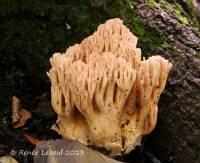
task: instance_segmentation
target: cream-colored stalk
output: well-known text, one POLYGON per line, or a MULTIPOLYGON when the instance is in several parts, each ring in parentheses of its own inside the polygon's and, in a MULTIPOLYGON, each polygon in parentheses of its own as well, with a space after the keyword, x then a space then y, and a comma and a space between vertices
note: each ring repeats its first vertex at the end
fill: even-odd
POLYGON ((73 95, 75 103, 78 109, 86 119, 89 126, 90 131, 92 140, 97 146, 103 146, 114 151, 118 155, 122 150, 121 134, 120 121, 120 117, 126 101, 128 95, 136 78, 136 72, 132 68, 131 64, 126 63, 125 59, 121 58, 115 58, 112 53, 103 53, 102 56, 92 54, 86 65, 83 61, 76 61, 72 66, 70 70, 71 74, 70 75, 71 79, 69 82, 70 86, 73 90, 73 95))

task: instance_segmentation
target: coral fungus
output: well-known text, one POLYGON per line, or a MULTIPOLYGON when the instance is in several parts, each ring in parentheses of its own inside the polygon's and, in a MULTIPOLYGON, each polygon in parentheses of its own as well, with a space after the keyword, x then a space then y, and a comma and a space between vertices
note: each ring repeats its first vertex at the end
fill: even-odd
POLYGON ((93 144, 97 146, 104 147, 110 150, 112 155, 119 155, 125 153, 129 153, 135 146, 140 144, 142 136, 151 132, 156 125, 158 108, 157 106, 160 95, 164 89, 168 74, 172 66, 167 60, 159 56, 153 56, 146 60, 141 60, 141 53, 140 49, 136 47, 137 43, 137 39, 123 23, 119 18, 106 21, 106 23, 99 26, 96 32, 83 40, 80 44, 76 44, 68 48, 65 53, 55 53, 50 60, 52 67, 48 74, 51 81, 51 86, 52 104, 55 111, 58 115, 57 123, 52 127, 65 138, 74 139, 86 145, 93 144))

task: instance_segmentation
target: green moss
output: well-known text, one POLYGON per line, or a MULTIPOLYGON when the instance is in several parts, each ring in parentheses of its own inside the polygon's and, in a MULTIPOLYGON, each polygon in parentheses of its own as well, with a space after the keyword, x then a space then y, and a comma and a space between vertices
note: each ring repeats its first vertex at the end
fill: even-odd
POLYGON ((159 7, 160 0, 145 0, 145 2, 151 6, 155 7, 159 7))
POLYGON ((189 21, 187 17, 186 18, 186 14, 182 6, 177 3, 173 1, 173 3, 171 3, 167 1, 151 0, 146 0, 146 3, 150 5, 150 6, 157 7, 164 7, 171 10, 173 9, 175 12, 176 17, 184 24, 189 24, 189 21))
POLYGON ((175 13, 175 14, 180 21, 184 24, 189 24, 188 18, 184 15, 186 15, 184 10, 181 5, 177 3, 172 3, 174 4, 166 2, 163 4, 169 9, 174 9, 175 13))
POLYGON ((200 51, 197 51, 195 56, 200 59, 200 51))
POLYGON ((179 9, 175 9, 176 15, 179 19, 180 20, 185 24, 189 24, 188 18, 182 15, 180 10, 179 9))
MULTIPOLYGON (((190 0, 186 1, 186 2, 182 4, 183 8, 186 12, 191 21, 190 22, 193 28, 194 27, 200 27, 200 18, 199 11, 195 9, 194 5, 193 4, 192 0, 190 0)), ((197 29, 200 31, 200 28, 197 29)))
POLYGON ((138 47, 140 47, 142 51, 143 56, 148 56, 149 52, 151 51, 153 47, 157 46, 161 46, 165 41, 165 37, 161 31, 156 31, 148 27, 141 23, 140 17, 137 13, 137 8, 136 10, 137 3, 132 1, 131 3, 129 0, 129 5, 127 6, 133 6, 129 9, 126 10, 128 11, 127 13, 129 18, 128 18, 131 22, 129 25, 129 27, 134 34, 138 37, 138 47))

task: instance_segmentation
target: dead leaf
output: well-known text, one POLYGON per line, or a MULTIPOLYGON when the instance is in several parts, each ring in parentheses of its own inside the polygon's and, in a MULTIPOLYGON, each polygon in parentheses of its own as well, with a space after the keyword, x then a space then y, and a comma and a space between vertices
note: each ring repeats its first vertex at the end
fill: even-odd
POLYGON ((17 161, 12 157, 8 155, 9 156, 4 156, 0 157, 0 162, 3 163, 18 163, 18 161, 17 161))
POLYGON ((28 111, 22 108, 21 107, 21 103, 19 99, 15 96, 13 96, 12 101, 12 124, 13 128, 18 128, 24 126, 26 122, 30 117, 31 119, 32 114, 28 111))
POLYGON ((19 99, 15 96, 13 96, 12 99, 12 123, 14 123, 18 121, 19 119, 18 111, 21 107, 21 104, 19 99))
POLYGON ((25 125, 27 120, 30 118, 31 118, 31 113, 28 111, 22 108, 22 110, 21 108, 18 112, 19 117, 18 122, 17 120, 14 124, 13 122, 13 127, 16 128, 17 128, 21 127, 25 125))
POLYGON ((27 134, 25 135, 24 136, 28 142, 29 142, 34 145, 37 145, 40 140, 36 138, 32 137, 34 136, 28 135, 27 134))

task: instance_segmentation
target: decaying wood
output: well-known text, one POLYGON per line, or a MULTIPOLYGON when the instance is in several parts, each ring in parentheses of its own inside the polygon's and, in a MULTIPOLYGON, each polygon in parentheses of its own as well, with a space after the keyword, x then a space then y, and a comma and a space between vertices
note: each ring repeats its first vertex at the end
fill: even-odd
POLYGON ((34 156, 34 163, 65 163, 63 162, 70 163, 121 163, 108 157, 79 143, 76 141, 59 139, 57 140, 42 141, 37 144, 35 151, 37 154, 37 152, 39 153, 34 156))
POLYGON ((159 54, 169 59, 174 65, 170 74, 166 89, 161 97, 161 101, 159 103, 158 125, 154 133, 146 140, 146 148, 151 149, 151 152, 155 154, 163 162, 171 160, 171 155, 173 155, 173 160, 176 162, 200 162, 200 155, 199 157, 200 149, 200 61, 199 57, 200 51, 200 37, 198 33, 188 25, 180 21, 173 10, 170 10, 161 5, 153 6, 147 3, 141 2, 137 7, 136 11, 139 15, 143 24, 151 28, 151 30, 162 32, 165 39, 164 45, 153 47, 150 55, 159 54))

